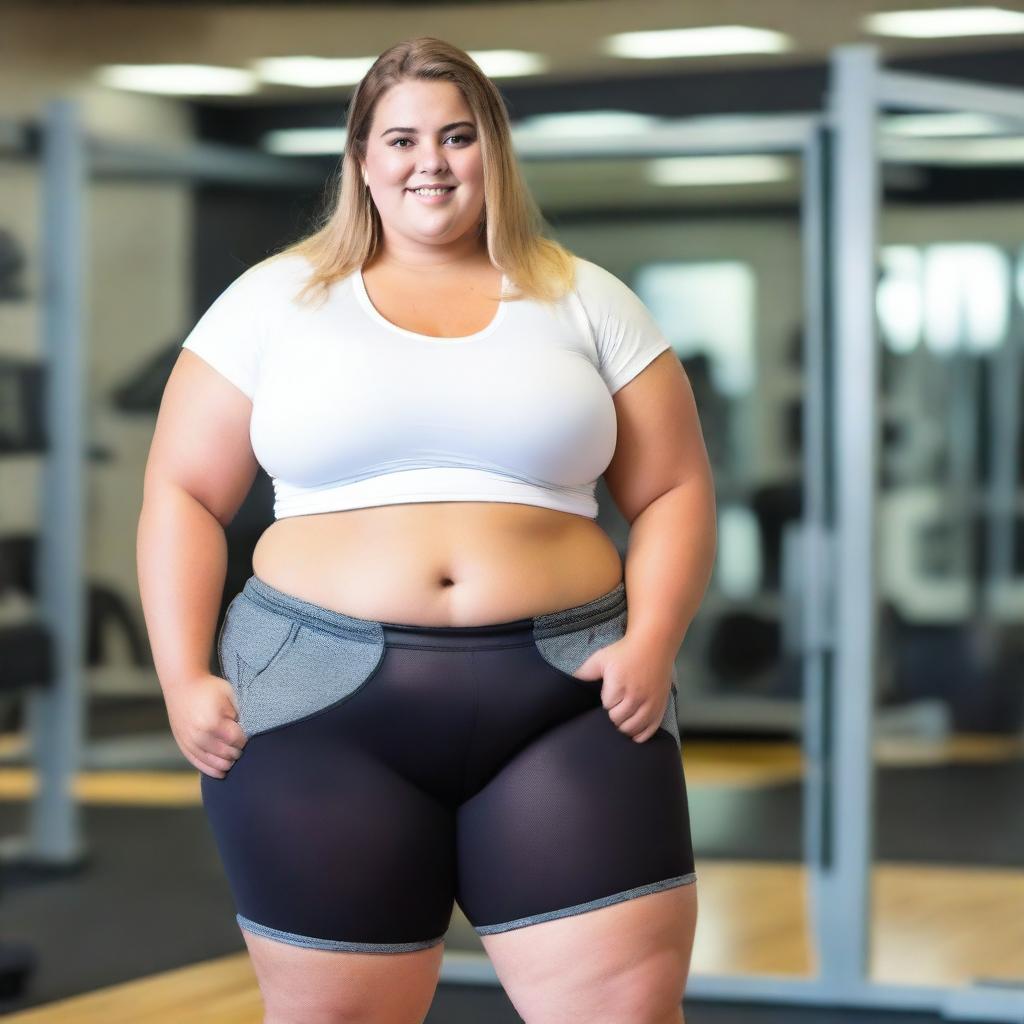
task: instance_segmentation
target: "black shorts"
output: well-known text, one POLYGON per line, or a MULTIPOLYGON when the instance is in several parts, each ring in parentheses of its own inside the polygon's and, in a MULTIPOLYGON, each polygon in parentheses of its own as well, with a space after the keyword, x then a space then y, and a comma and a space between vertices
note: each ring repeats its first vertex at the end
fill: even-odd
POLYGON ((601 684, 571 675, 592 652, 624 636, 627 615, 624 583, 592 601, 563 610, 499 624, 463 627, 409 626, 347 616, 283 592, 252 575, 228 607, 216 645, 222 674, 231 683, 247 745, 223 779, 201 774, 202 798, 233 896, 239 926, 253 933, 301 946, 334 950, 398 952, 432 947, 444 939, 456 901, 479 935, 491 934, 587 911, 678 885, 696 880, 676 711, 676 676, 662 726, 643 744, 618 730, 601 703, 601 684))

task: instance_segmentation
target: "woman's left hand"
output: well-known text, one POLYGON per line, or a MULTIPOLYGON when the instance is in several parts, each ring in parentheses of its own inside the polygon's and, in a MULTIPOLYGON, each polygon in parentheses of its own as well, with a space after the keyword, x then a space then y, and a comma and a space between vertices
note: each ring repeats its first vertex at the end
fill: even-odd
POLYGON ((651 738, 660 726, 670 699, 674 658, 667 658, 648 644, 632 640, 628 635, 594 652, 572 674, 581 679, 591 681, 603 681, 601 687, 602 705, 608 710, 610 719, 616 727, 639 743, 651 738))

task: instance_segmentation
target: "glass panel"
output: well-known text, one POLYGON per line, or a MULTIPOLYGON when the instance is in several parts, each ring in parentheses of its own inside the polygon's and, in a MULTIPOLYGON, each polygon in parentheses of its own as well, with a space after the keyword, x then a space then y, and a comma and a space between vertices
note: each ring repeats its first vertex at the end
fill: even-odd
POLYGON ((1019 677, 1024 615, 1020 435, 1024 204, 1022 139, 987 138, 993 124, 938 115, 883 119, 880 139, 885 185, 880 224, 880 274, 877 293, 882 423, 878 517, 879 653, 874 753, 875 785, 871 978, 885 983, 962 986, 982 980, 1024 980, 1024 838, 1019 807, 1024 791, 1024 691, 1019 677))

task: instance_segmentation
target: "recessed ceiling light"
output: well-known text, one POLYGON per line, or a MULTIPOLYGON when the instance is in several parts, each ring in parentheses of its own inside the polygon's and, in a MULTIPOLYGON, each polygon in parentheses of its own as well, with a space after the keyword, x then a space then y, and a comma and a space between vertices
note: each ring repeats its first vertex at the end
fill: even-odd
POLYGON ((102 84, 118 89, 166 95, 240 95, 258 91, 258 82, 252 73, 242 69, 194 64, 152 64, 130 65, 119 64, 100 66, 94 75, 102 84))
MULTIPOLYGON (((320 88, 355 85, 360 81, 376 60, 376 56, 329 58, 307 55, 295 55, 262 58, 252 62, 256 73, 263 81, 305 88, 320 88)), ((488 77, 497 78, 530 75, 547 70, 547 61, 538 54, 517 50, 496 50, 471 51, 470 55, 488 77)))
POLYGON ((256 73, 264 82, 310 88, 319 88, 352 85, 358 83, 375 61, 374 57, 328 58, 298 55, 294 56, 262 58, 251 62, 256 73))
POLYGON ((747 53, 782 52, 792 48, 792 40, 787 35, 769 30, 739 25, 722 25, 696 28, 625 32, 611 35, 601 44, 604 52, 613 56, 646 59, 653 59, 747 53))
POLYGON ((516 122, 512 130, 515 136, 574 137, 606 136, 612 133, 627 134, 638 134, 648 130, 661 119, 657 116, 638 112, 608 109, 559 112, 535 115, 516 122))
POLYGON ((274 130, 265 133, 260 140, 261 147, 268 152, 281 155, 338 155, 343 151, 347 136, 347 130, 343 128, 319 127, 306 127, 274 130))
POLYGON ((955 112, 947 113, 896 115, 885 116, 881 121, 885 131, 893 134, 920 137, 952 137, 997 135, 1013 131, 1019 134, 1020 128, 1011 128, 1007 121, 987 115, 955 112))
POLYGON ((879 150, 883 160, 927 163, 950 166, 982 165, 1016 167, 1024 163, 1024 137, 986 138, 962 139, 954 143, 941 139, 916 139, 887 136, 880 139, 879 150))
POLYGON ((867 31, 880 35, 920 38, 934 38, 981 35, 1014 34, 1024 32, 1024 13, 997 7, 949 7, 933 9, 878 12, 867 16, 864 23, 867 31))
POLYGON ((478 64, 485 75, 492 78, 519 77, 542 73, 548 70, 549 62, 546 58, 536 52, 510 49, 492 49, 467 51, 472 59, 478 64))
POLYGON ((653 184, 665 186, 694 186, 766 183, 787 180, 792 176, 789 161, 781 157, 751 154, 751 155, 677 157, 660 158, 648 161, 644 166, 645 177, 653 184))

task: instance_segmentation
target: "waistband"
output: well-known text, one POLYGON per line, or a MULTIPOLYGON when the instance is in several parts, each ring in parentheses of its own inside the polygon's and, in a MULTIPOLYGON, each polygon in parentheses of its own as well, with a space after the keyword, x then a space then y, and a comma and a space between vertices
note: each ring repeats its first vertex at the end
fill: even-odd
POLYGON ((626 606, 625 582, 621 581, 610 591, 582 604, 530 617, 490 624, 463 626, 439 626, 395 623, 352 616, 308 601, 278 589, 253 574, 246 581, 240 594, 258 605, 302 623, 357 640, 394 642, 409 645, 435 646, 440 643, 469 648, 527 643, 534 638, 557 636, 606 621, 622 613, 626 606))

